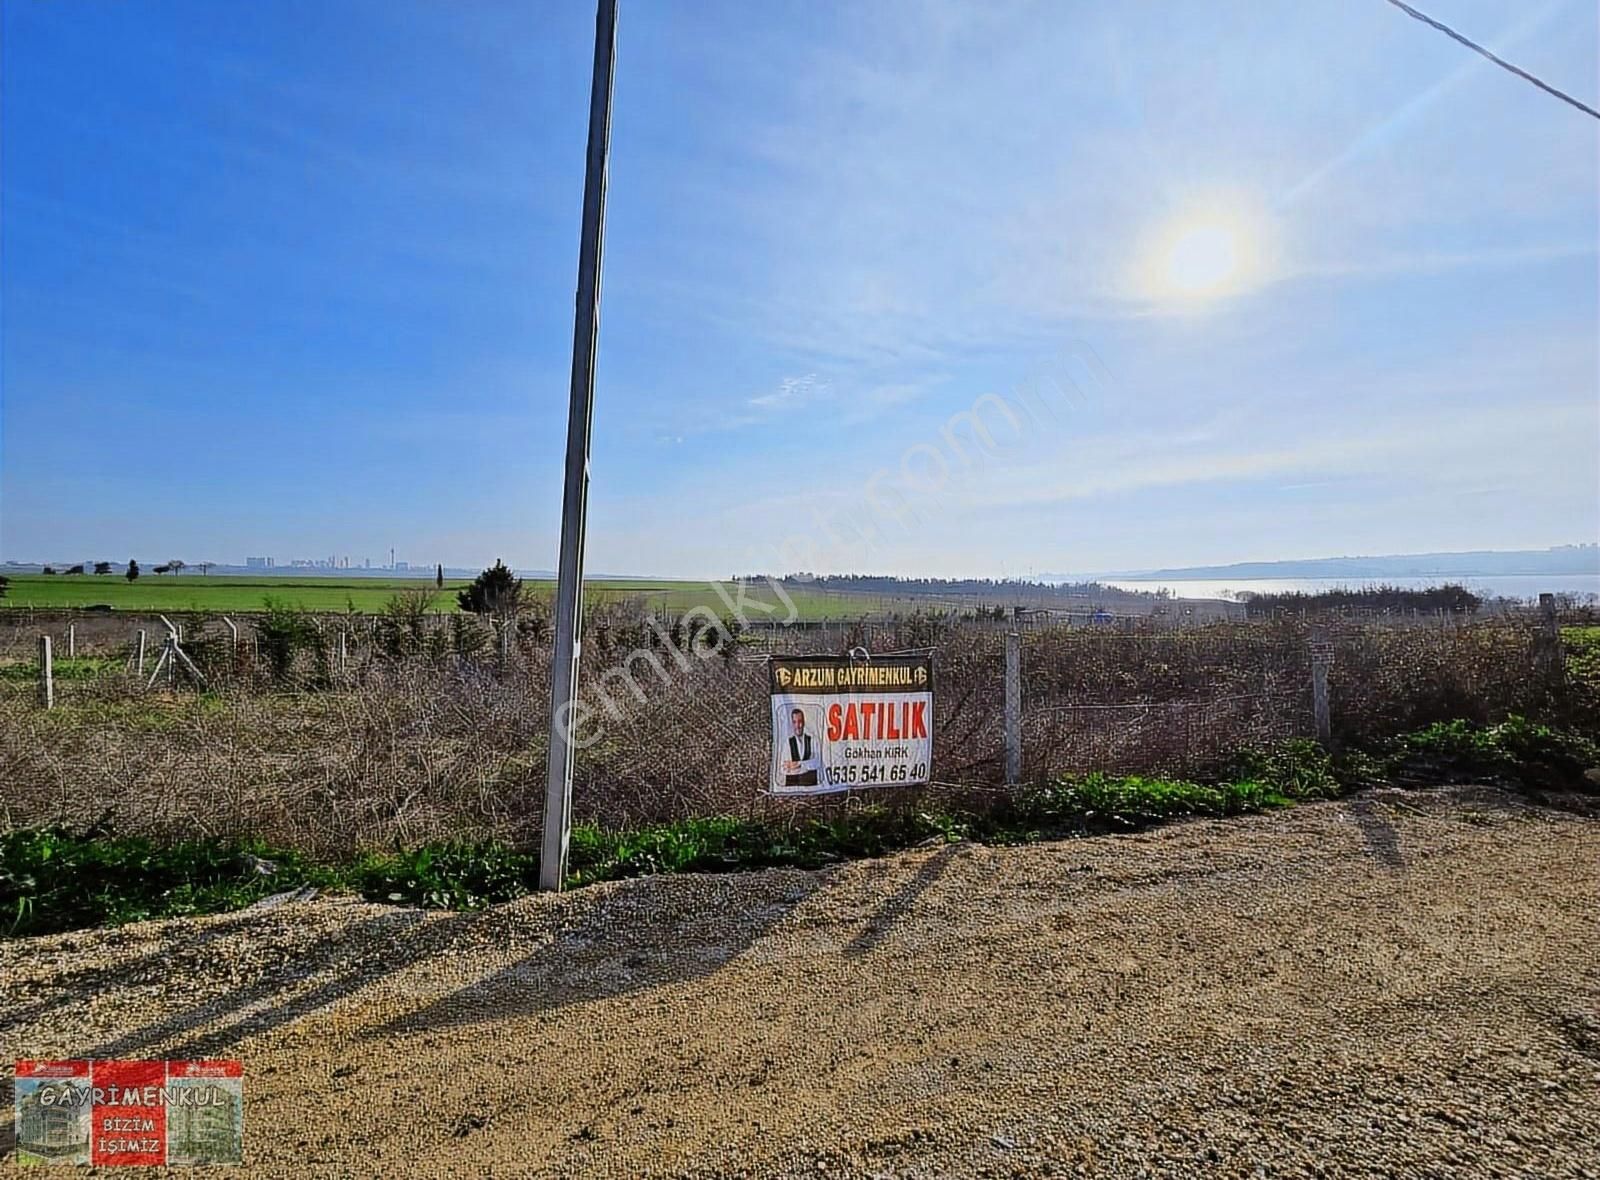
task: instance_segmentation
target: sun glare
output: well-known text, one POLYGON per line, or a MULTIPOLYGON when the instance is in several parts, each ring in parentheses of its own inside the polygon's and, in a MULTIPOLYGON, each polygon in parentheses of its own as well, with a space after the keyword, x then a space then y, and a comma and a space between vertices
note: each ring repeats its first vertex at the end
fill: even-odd
POLYGON ((1165 276, 1168 287, 1175 293, 1192 296, 1206 295, 1220 292, 1236 280, 1240 273, 1242 249, 1238 234, 1232 227, 1216 223, 1207 223, 1194 226, 1182 232, 1169 247, 1165 262, 1165 276))
POLYGON ((1201 305, 1252 289, 1268 279, 1268 219, 1254 214, 1248 199, 1238 199, 1225 206, 1218 199, 1191 208, 1160 226, 1146 239, 1136 281, 1143 297, 1162 302, 1201 305))

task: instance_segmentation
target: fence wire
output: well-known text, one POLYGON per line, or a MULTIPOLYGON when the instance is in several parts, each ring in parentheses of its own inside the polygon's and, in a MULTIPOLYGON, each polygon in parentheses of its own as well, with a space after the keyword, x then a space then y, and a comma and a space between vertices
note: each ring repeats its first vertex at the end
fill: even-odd
MULTIPOLYGON (((155 620, 76 616, 77 661, 65 661, 65 620, 8 620, 0 632, 0 779, 8 823, 93 819, 107 811, 133 827, 259 834, 329 851, 419 838, 534 838, 542 808, 549 709, 549 637, 536 623, 426 620, 414 632, 351 616, 326 617, 287 669, 274 670, 255 624, 241 618, 239 642, 217 617, 184 616, 185 646, 208 681, 207 694, 147 692, 132 666, 133 630, 147 629, 147 677, 165 631, 155 620), (36 637, 47 626, 56 643, 58 712, 46 715, 34 704, 36 637)), ((603 620, 587 633, 580 693, 598 712, 576 760, 575 806, 578 818, 619 825, 711 814, 783 816, 1003 787, 1005 630, 920 618, 777 634, 680 658, 637 621, 603 620), (771 741, 766 652, 836 653, 857 646, 880 652, 932 647, 935 652, 935 786, 883 788, 809 800, 764 797, 771 741), (638 696, 617 674, 630 671, 638 696)), ((1549 631, 1532 618, 1501 618, 1428 627, 1349 620, 1278 620, 1141 631, 1074 626, 1034 627, 1022 632, 1023 779, 1029 782, 1089 771, 1200 774, 1242 748, 1312 734, 1309 645, 1315 638, 1333 651, 1330 685, 1334 738, 1353 742, 1455 716, 1490 722, 1512 712, 1555 717, 1574 700, 1548 662, 1549 631)))

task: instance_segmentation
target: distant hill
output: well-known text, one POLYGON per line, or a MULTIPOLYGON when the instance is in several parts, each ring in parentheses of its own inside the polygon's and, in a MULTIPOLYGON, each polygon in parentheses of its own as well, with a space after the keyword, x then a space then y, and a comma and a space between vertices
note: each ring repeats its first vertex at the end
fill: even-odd
POLYGON ((1600 545, 1586 544, 1540 550, 1447 552, 1401 555, 1334 557, 1172 568, 1099 574, 1100 577, 1131 579, 1208 579, 1301 578, 1472 577, 1572 574, 1600 574, 1600 545))

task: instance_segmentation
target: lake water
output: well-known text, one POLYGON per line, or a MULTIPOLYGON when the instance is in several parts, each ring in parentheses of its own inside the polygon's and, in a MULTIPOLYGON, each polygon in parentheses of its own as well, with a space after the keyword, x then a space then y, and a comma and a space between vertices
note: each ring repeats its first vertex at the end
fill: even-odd
POLYGON ((1446 576, 1371 578, 1177 579, 1105 579, 1105 584, 1131 590, 1153 591, 1165 587, 1176 596, 1191 598, 1234 598, 1242 592, 1277 593, 1298 591, 1308 593, 1339 588, 1357 589, 1371 586, 1392 585, 1407 588, 1425 588, 1450 582, 1462 584, 1482 597, 1503 597, 1536 600, 1541 592, 1595 596, 1600 596, 1600 574, 1564 574, 1532 576, 1446 576))

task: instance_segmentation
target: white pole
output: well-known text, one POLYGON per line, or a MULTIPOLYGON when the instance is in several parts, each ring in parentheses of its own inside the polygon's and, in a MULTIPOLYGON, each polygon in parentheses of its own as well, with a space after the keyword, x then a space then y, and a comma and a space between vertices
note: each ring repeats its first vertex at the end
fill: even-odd
POLYGON ((1005 703, 1004 708, 1005 780, 1008 785, 1019 784, 1022 774, 1021 702, 1021 638, 1019 632, 1011 631, 1006 635, 1005 658, 1005 703))
POLYGON ((145 665, 146 655, 146 632, 143 628, 136 632, 136 676, 142 677, 145 665))
POLYGON ((39 703, 44 710, 51 710, 54 705, 52 642, 48 635, 41 635, 39 641, 39 703))
POLYGON ((75 658, 75 623, 69 623, 67 631, 67 657, 71 659, 75 658))
POLYGON ((559 890, 563 883, 568 852, 574 751, 570 739, 576 709, 581 641, 581 605, 592 412, 592 399, 599 312, 607 163, 616 25, 616 0, 598 0, 575 320, 553 653, 550 733, 540 873, 540 890, 559 890))

